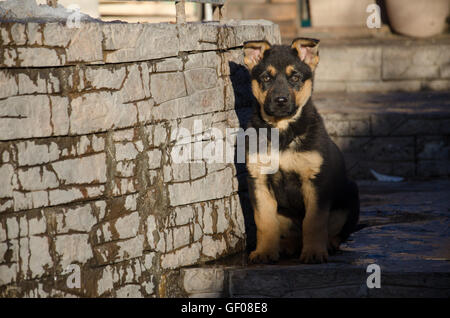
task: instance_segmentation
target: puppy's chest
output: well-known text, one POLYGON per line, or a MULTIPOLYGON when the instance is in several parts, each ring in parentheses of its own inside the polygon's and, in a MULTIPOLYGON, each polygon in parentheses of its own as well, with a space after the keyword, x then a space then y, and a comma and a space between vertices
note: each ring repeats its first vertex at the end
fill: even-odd
POLYGON ((307 181, 315 178, 320 171, 323 161, 322 155, 317 151, 296 151, 289 148, 288 149, 273 153, 263 152, 257 152, 250 154, 247 153, 247 167, 250 174, 253 178, 258 179, 264 175, 264 168, 271 167, 272 174, 281 171, 285 173, 298 175, 299 180, 307 181))
POLYGON ((323 162, 323 158, 321 154, 317 151, 296 151, 288 148, 288 150, 280 151, 279 160, 279 169, 283 175, 290 174, 296 174, 302 182, 307 182, 310 180, 315 178, 320 171, 323 162))

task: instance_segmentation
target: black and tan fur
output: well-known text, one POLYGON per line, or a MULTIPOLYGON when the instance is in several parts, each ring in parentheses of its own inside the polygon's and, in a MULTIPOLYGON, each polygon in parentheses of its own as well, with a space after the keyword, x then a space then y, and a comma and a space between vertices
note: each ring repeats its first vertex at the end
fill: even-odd
POLYGON ((342 154, 327 133, 322 120, 311 100, 313 85, 313 73, 319 61, 318 50, 319 40, 300 38, 293 41, 291 46, 281 45, 271 46, 267 41, 247 42, 244 47, 245 63, 251 75, 252 91, 258 103, 249 126, 255 128, 279 128, 279 137, 280 163, 278 172, 271 174, 261 174, 259 160, 251 163, 247 152, 248 185, 257 231, 257 247, 249 256, 250 262, 270 262, 278 260, 280 253, 293 254, 299 253, 301 261, 305 263, 321 263, 327 261, 328 253, 337 250, 341 242, 348 238, 358 222, 359 214, 358 188, 354 182, 348 179, 342 154))

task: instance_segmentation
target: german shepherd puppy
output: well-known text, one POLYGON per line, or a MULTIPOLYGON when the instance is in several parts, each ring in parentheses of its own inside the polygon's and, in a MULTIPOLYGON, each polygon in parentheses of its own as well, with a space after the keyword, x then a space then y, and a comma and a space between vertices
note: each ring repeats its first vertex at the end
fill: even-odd
POLYGON ((250 73, 252 92, 258 103, 249 125, 257 130, 261 128, 277 128, 279 133, 279 170, 271 174, 261 174, 260 149, 257 153, 258 159, 251 164, 248 146, 246 150, 246 164, 248 172, 249 197, 254 211, 254 217, 257 229, 257 240, 256 249, 249 255, 249 260, 254 263, 277 262, 281 253, 289 255, 300 255, 300 261, 304 263, 321 263, 327 261, 328 254, 337 250, 339 246, 354 230, 359 218, 359 197, 357 185, 347 177, 342 153, 328 135, 322 120, 311 99, 313 87, 313 73, 319 61, 318 49, 319 41, 314 39, 298 38, 293 41, 291 45, 272 45, 266 41, 246 42, 244 46, 244 62, 250 73))

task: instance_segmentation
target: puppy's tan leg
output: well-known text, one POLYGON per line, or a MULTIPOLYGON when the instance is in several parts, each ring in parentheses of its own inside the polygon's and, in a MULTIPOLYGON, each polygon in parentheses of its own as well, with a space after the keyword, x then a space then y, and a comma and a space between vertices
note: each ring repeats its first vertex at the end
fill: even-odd
POLYGON ((306 211, 302 226, 303 242, 301 257, 300 260, 304 263, 322 263, 327 261, 328 255, 327 247, 328 237, 328 226, 329 208, 319 208, 318 196, 314 187, 310 181, 305 182, 303 182, 302 189, 305 205, 305 209, 306 211))
POLYGON ((254 194, 255 196, 255 203, 253 207, 255 223, 257 228, 257 243, 255 251, 252 252, 249 257, 250 261, 255 263, 275 261, 279 259, 279 248, 280 232, 279 223, 277 217, 277 203, 273 195, 269 190, 264 182, 259 182, 255 184, 254 194))

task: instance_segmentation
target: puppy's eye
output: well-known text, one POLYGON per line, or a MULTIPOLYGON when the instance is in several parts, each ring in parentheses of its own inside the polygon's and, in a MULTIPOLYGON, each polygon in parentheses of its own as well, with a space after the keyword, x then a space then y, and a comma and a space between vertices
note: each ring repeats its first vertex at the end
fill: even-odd
POLYGON ((269 75, 264 75, 264 77, 263 75, 261 79, 262 81, 268 83, 266 82, 270 82, 271 78, 269 75))
POLYGON ((291 76, 290 80, 293 82, 298 82, 300 80, 300 76, 296 75, 292 75, 294 76, 291 76))

